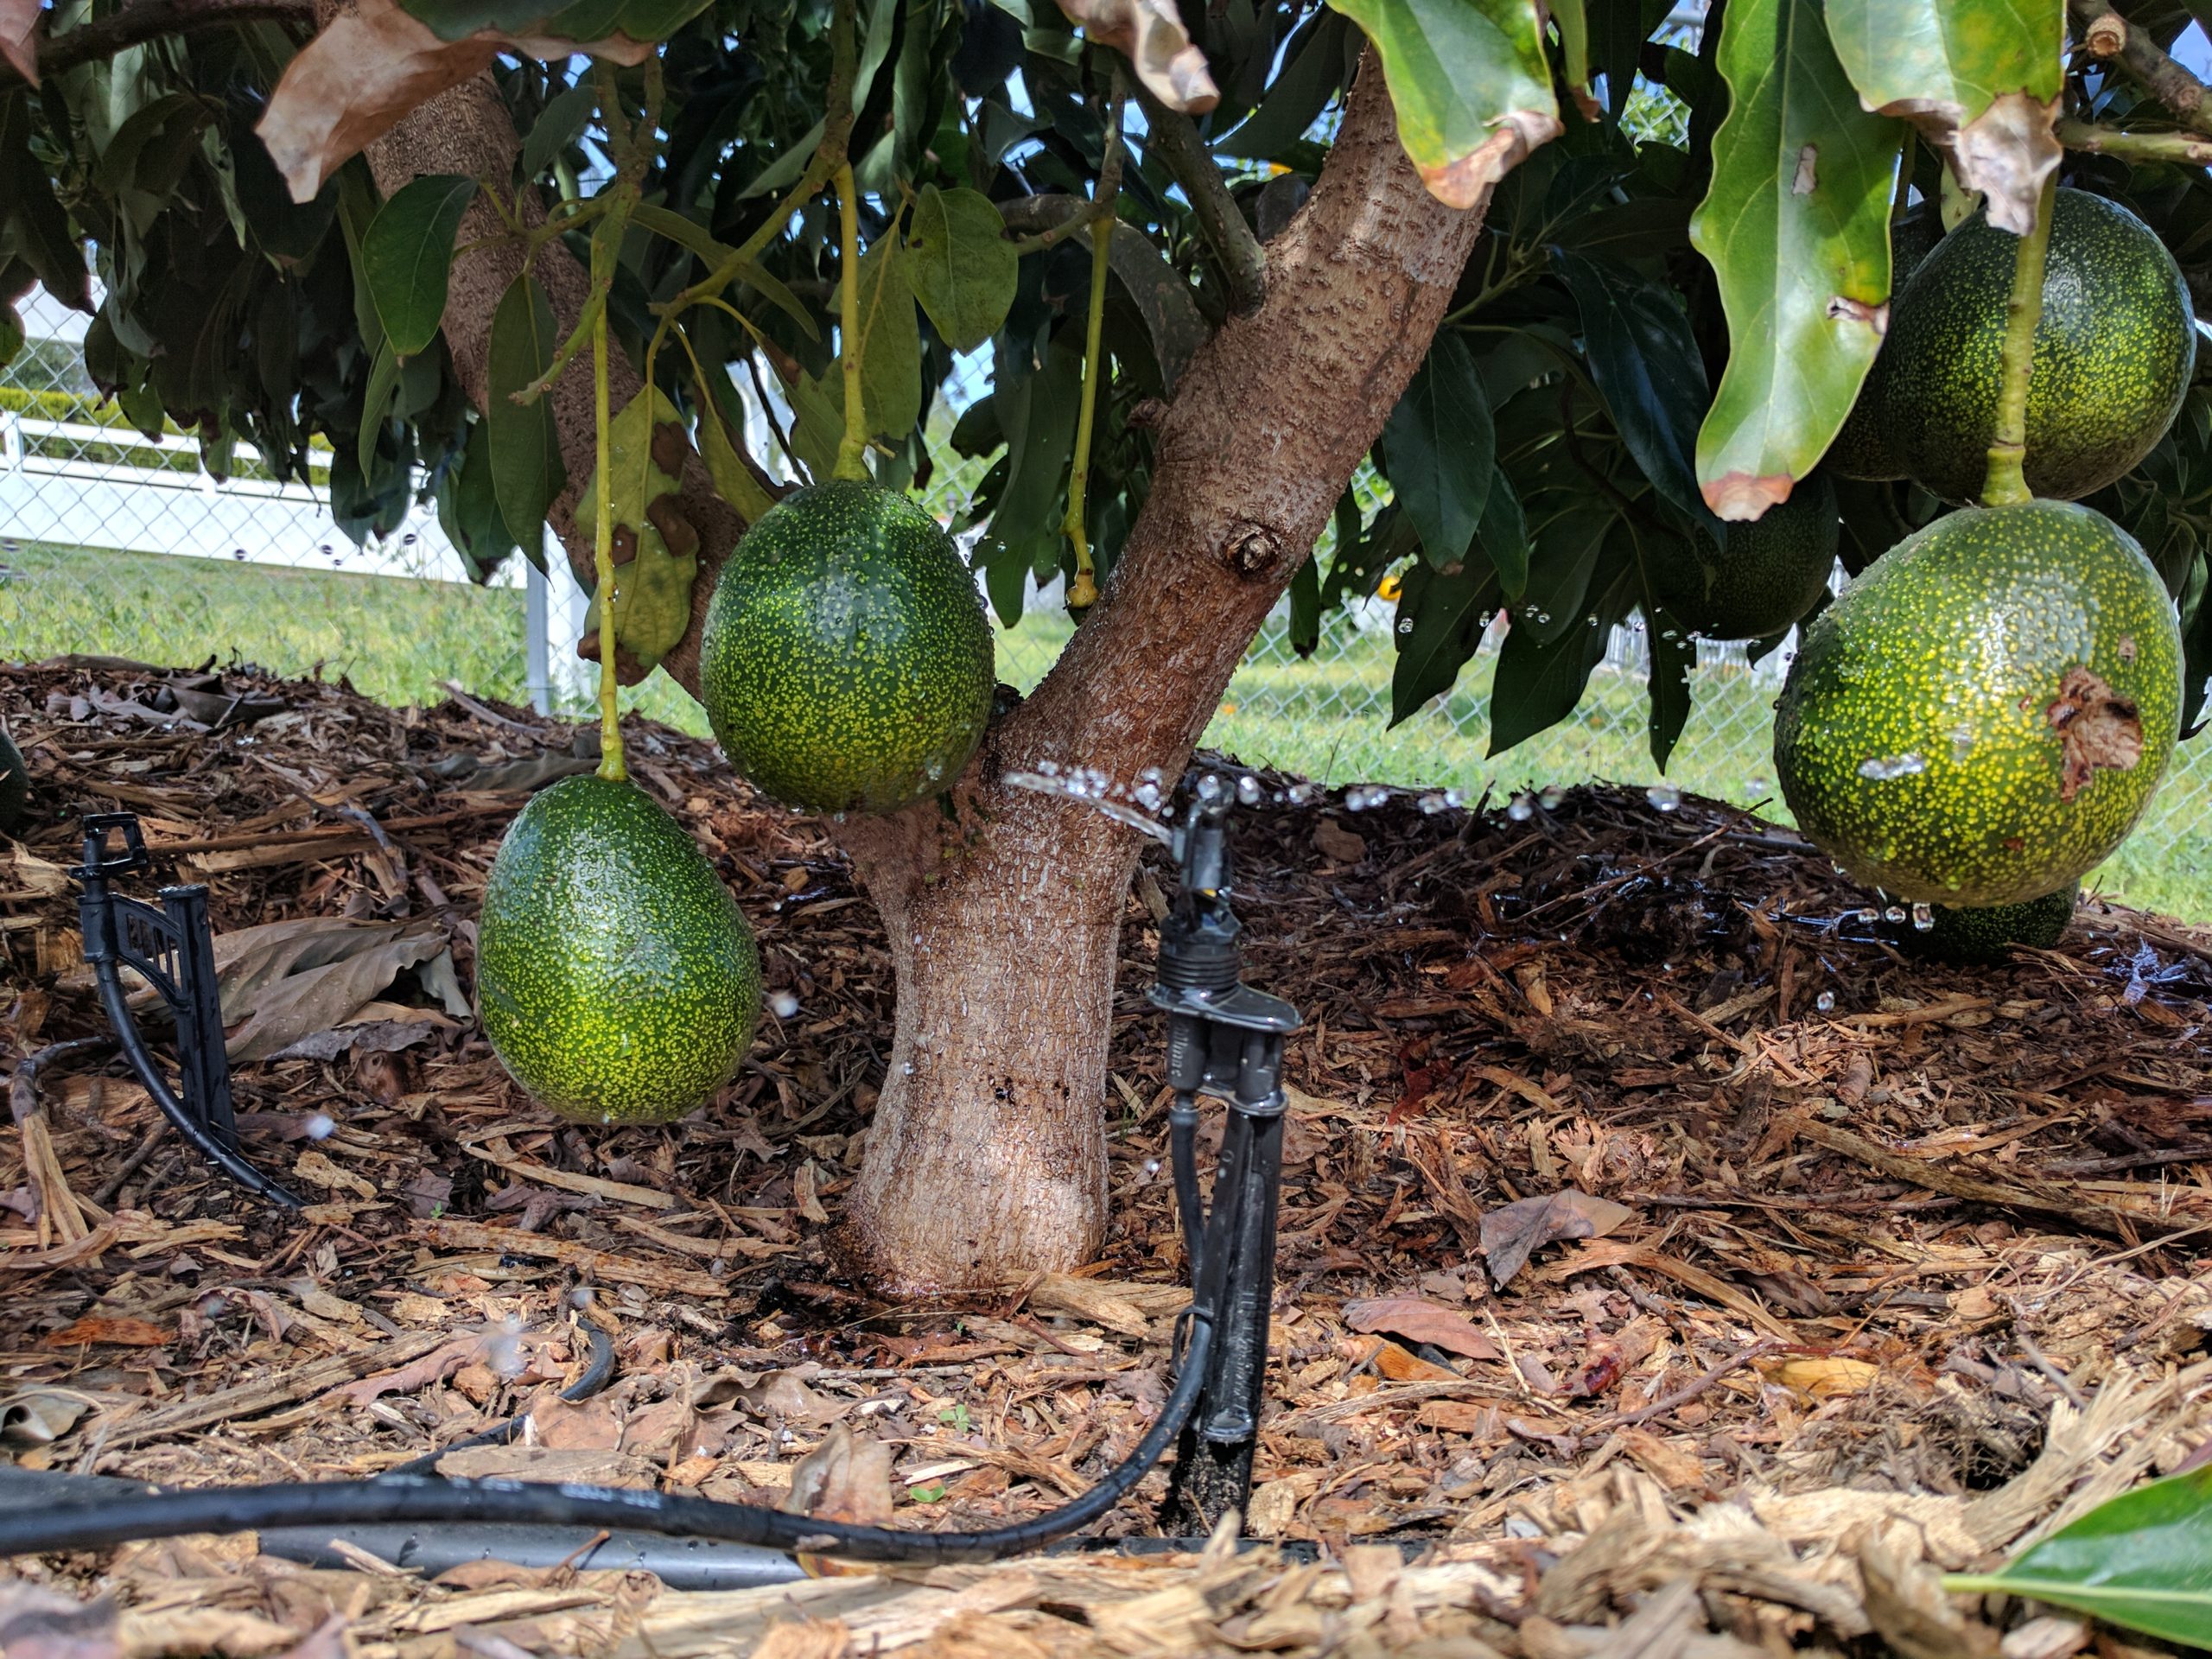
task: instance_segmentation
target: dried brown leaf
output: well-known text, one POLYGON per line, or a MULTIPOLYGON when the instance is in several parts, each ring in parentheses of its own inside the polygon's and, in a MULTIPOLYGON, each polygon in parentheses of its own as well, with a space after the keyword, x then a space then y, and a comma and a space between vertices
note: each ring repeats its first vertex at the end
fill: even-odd
POLYGON ((552 60, 582 52, 628 64, 640 63, 653 48, 618 35, 589 44, 486 30, 448 42, 391 0, 359 0, 355 9, 334 19, 289 64, 257 129, 297 202, 311 201, 336 169, 423 103, 488 68, 503 50, 552 60))
POLYGON ((1342 863, 1357 863, 1366 856, 1367 844, 1363 837, 1332 819, 1322 818, 1316 822, 1313 833, 1313 845, 1324 856, 1342 863))
POLYGON ((1172 109, 1195 115, 1213 110, 1220 94, 1211 76, 1204 54, 1190 39, 1173 0, 1058 0, 1068 19, 1084 28, 1090 38, 1123 51, 1147 90, 1172 109))
POLYGON ((57 1348, 91 1345, 108 1345, 150 1348, 168 1347, 175 1339, 175 1332, 144 1320, 133 1318, 86 1315, 42 1338, 42 1346, 57 1348))
POLYGON ((1606 1236, 1631 1217, 1634 1212, 1624 1206, 1570 1188, 1556 1193, 1522 1199, 1485 1213, 1480 1220, 1482 1248, 1494 1283, 1502 1287, 1517 1274, 1535 1249, 1556 1241, 1606 1236))
POLYGON ((1494 1360, 1503 1357, 1495 1343, 1465 1316, 1421 1297, 1402 1296, 1352 1300, 1344 1306, 1344 1315, 1348 1328, 1363 1332, 1385 1332, 1472 1359, 1494 1360))
MULTIPOLYGON (((894 1495, 892 1482, 892 1452, 887 1443, 855 1436, 847 1426, 839 1423, 825 1435, 821 1442, 792 1467, 790 1490, 780 1506, 785 1512, 861 1525, 888 1527, 893 1520, 894 1495)), ((838 1568, 802 1554, 800 1560, 816 1575, 833 1576, 838 1568)))
POLYGON ((11 1659, 119 1659, 121 1649, 116 1632, 117 1608, 107 1596, 84 1604, 33 1583, 0 1584, 0 1651, 11 1659))
POLYGON ((39 84, 37 64, 37 26, 41 9, 41 0, 0 0, 0 55, 34 87, 39 84))

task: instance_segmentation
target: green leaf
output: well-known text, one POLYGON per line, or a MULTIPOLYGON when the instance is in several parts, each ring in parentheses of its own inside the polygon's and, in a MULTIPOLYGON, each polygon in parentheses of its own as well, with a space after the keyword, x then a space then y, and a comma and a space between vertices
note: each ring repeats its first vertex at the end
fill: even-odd
POLYGON ((496 498, 510 534, 524 549, 542 543, 546 512, 567 481, 550 400, 543 397, 526 405, 514 403, 511 394, 533 383, 549 365, 558 342, 553 313, 543 289, 525 270, 507 289, 494 314, 489 344, 486 422, 496 498))
POLYGON ((399 384, 399 364, 389 339, 378 346, 366 387, 357 440, 357 460, 364 477, 374 475, 374 455, 390 416, 399 384))
MULTIPOLYGON (((869 435, 902 438, 920 419, 923 396, 919 333, 912 293, 902 272, 904 257, 895 237, 885 236, 861 257, 858 273, 862 397, 869 435)), ((841 372, 830 375, 823 388, 842 418, 844 379, 841 372)), ((830 302, 833 314, 841 310, 842 284, 830 302)))
POLYGON ((1628 271, 1562 249, 1554 254, 1580 308, 1590 372, 1630 453, 1658 493, 1694 519, 1722 534, 1699 492, 1694 461, 1697 434, 1707 401, 1703 363, 1686 315, 1668 290, 1640 283, 1628 271))
POLYGON ((914 207, 910 239, 899 263, 912 292, 939 334, 957 353, 980 347, 1003 324, 1016 293, 1020 256, 1003 235, 1004 226, 997 207, 980 192, 964 188, 945 191, 925 184, 914 207))
POLYGON ((1561 130, 1535 0, 1328 0, 1332 8, 1353 19, 1373 42, 1382 60, 1402 144, 1433 195, 1452 207, 1471 207, 1513 165, 1561 130))
MULTIPOLYGON (((439 480, 437 503, 441 527, 467 563, 472 577, 480 582, 487 578, 516 545, 499 512, 492 474, 486 425, 480 420, 472 422, 461 454, 439 480)), ((525 550, 533 564, 544 569, 543 537, 525 550)))
POLYGON ((1065 486, 1077 419, 1082 372, 1082 353, 1058 343, 1049 349, 1042 369, 1009 372, 1009 359, 1027 348, 1008 346, 1002 338, 997 349, 998 376, 994 398, 1007 442, 1006 478, 992 516, 988 533, 977 550, 978 562, 985 569, 992 603, 1003 626, 1012 627, 1022 614, 1022 576, 1050 558, 1056 562, 1062 542, 1065 486))
POLYGON ((1663 775, 1691 709, 1690 675, 1697 657, 1693 632, 1663 607, 1644 609, 1649 658, 1648 690, 1649 705, 1649 747, 1654 763, 1663 775))
POLYGON ((2020 235, 2031 226, 2043 182, 2059 163, 2061 151, 2051 128, 2063 79, 2063 0, 1829 0, 1827 22, 1836 54, 1866 110, 1910 118, 1938 150, 1947 155, 1961 185, 1988 194, 1991 222, 2020 235))
POLYGON ((1483 514, 1496 467, 1496 448, 1491 411, 1464 339, 1456 331, 1441 331, 1383 427, 1382 442, 1391 487, 1413 520, 1428 562, 1440 569, 1463 561, 1483 514))
POLYGON ((520 178, 526 182, 535 179, 554 163, 563 151, 580 137, 598 105, 596 88, 584 81, 556 95, 544 105, 523 143, 518 169, 520 178))
POLYGON ((699 410, 701 442, 698 447, 719 495, 736 510, 748 524, 758 522, 773 504, 773 499, 741 458, 725 420, 723 401, 703 385, 694 385, 694 396, 699 410))
POLYGON ((1281 160, 1300 143, 1345 80, 1350 61, 1345 48, 1346 20, 1339 14, 1325 11, 1314 14, 1285 48, 1283 67, 1248 118, 1211 146, 1218 155, 1265 161, 1281 160))
POLYGON ((1396 615, 1390 726, 1394 727, 1420 711, 1431 699, 1452 689, 1460 668, 1473 655, 1501 601, 1496 575, 1477 559, 1448 575, 1426 563, 1415 564, 1405 575, 1396 615))
POLYGON ((1478 547, 1497 575, 1503 599, 1509 603, 1520 603, 1529 584, 1530 560, 1529 539, 1522 508, 1510 480, 1500 473, 1491 481, 1476 535, 1478 547))
POLYGON ((391 347, 403 357, 425 351, 437 335, 445 307, 455 236, 461 219, 478 189, 474 179, 435 174, 412 180, 382 205, 362 237, 362 270, 391 347))
POLYGON ((1288 592, 1287 640, 1295 655, 1302 658, 1310 658, 1319 647, 1321 610, 1317 560, 1310 556, 1302 563, 1292 580, 1288 592))
POLYGON ((1574 626, 1548 643, 1517 614, 1500 651, 1491 700, 1491 737, 1488 754, 1493 758, 1569 716, 1579 702, 1592 672, 1605 656, 1610 627, 1625 613, 1625 583, 1615 582, 1592 613, 1596 626, 1574 626))
POLYGON ((2202 1468, 2138 1488, 2104 1503, 2018 1556, 1995 1574, 1948 1576, 1943 1583, 1948 1591, 2012 1594, 2084 1612, 2110 1623, 2196 1648, 2212 1647, 2212 1468, 2202 1468))
POLYGON ((1590 90, 1589 30, 1584 0, 1552 0, 1551 11, 1559 30, 1563 63, 1563 79, 1584 118, 1595 121, 1602 112, 1590 90))
MULTIPOLYGON (((658 203, 639 203, 631 209, 632 222, 698 255, 712 269, 719 268, 735 251, 713 237, 703 226, 658 203)), ((738 266, 738 278, 793 321, 808 340, 819 340, 819 327, 813 315, 783 283, 754 261, 747 261, 738 266)))
POLYGON ((1723 24, 1718 63, 1732 94, 1729 112, 1713 138, 1712 184, 1690 227, 1693 242, 1716 270, 1732 346, 1726 366, 1699 435, 1695 462, 1704 499, 1723 519, 1751 519, 1782 500, 1820 460, 1848 415, 1882 338, 1891 288, 1888 221, 1903 123, 1860 111, 1828 41, 1819 0, 1731 0, 1723 24))

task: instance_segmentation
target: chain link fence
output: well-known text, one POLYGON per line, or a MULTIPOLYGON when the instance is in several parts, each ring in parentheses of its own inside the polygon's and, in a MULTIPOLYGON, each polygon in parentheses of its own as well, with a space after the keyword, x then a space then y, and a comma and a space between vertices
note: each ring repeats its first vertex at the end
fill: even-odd
MULTIPOLYGON (((219 486, 200 469, 196 444, 178 435, 151 444, 97 404, 64 314, 42 304, 29 312, 34 342, 0 378, 0 651, 14 660, 91 652, 165 664, 241 659, 286 674, 343 675, 361 692, 396 704, 435 699, 446 686, 548 709, 588 710, 591 671, 574 653, 585 600, 554 551, 548 580, 515 559, 491 587, 471 585, 427 505, 393 536, 358 549, 333 525, 319 486, 280 485, 241 462, 238 476, 219 486)), ((1771 764, 1771 710, 1789 651, 1749 665, 1742 647, 1700 642, 1690 720, 1663 779, 1648 755, 1644 642, 1634 628, 1618 629, 1574 718, 1497 758, 1488 755, 1488 700, 1500 633, 1496 629, 1452 690, 1394 728, 1389 725, 1394 645, 1392 607, 1372 598, 1325 618, 1318 650, 1303 658, 1290 647, 1285 608, 1265 624, 1207 732, 1208 746, 1330 784, 1379 783, 1456 792, 1468 802, 1596 779, 1653 789, 1692 791, 1783 817, 1771 764)), ((2144 823, 2091 885, 2136 904, 2212 923, 2212 752, 2185 744, 2144 823)), ((1072 630, 1053 583, 999 639, 1000 677, 1026 690, 1044 677, 1072 630)), ((982 388, 980 370, 955 378, 932 420, 933 504, 946 513, 963 507, 984 468, 950 449, 952 419, 982 388)), ((658 675, 630 696, 639 711, 703 731, 702 711, 658 675)))

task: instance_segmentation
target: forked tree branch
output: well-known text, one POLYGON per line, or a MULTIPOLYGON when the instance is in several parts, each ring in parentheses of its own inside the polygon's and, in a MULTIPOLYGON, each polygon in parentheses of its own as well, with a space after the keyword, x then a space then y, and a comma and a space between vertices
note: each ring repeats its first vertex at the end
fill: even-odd
MULTIPOLYGON (((2121 17, 2126 25, 2117 54, 2103 54, 2181 121, 2199 131, 2212 133, 2212 89, 2161 48, 2148 34, 2121 17)), ((2110 18, 2121 16, 2105 0, 2069 0, 2069 14, 2078 31, 2086 38, 2101 27, 2107 44, 2110 18)))
POLYGON ((1189 197, 1202 232, 1223 267, 1229 285, 1232 310, 1248 314, 1259 307, 1266 294, 1267 254, 1230 193, 1220 169, 1190 117, 1166 107, 1138 82, 1136 91, 1147 123, 1146 149, 1162 162, 1189 197))
MULTIPOLYGON (((106 60, 122 50, 168 35, 257 22, 291 22, 312 29, 315 20, 312 0, 137 0, 111 15, 38 41, 38 64, 41 75, 66 71, 85 63, 106 60)), ((22 79, 10 67, 0 64, 0 94, 23 85, 22 79)))

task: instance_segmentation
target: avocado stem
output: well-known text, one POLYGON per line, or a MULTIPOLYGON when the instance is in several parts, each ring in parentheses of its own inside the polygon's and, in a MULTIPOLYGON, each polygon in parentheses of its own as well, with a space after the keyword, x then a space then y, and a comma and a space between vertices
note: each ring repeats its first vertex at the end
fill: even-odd
POLYGON ((1109 367, 1102 345, 1103 309, 1117 211, 1121 164, 1121 122, 1123 96, 1117 67, 1110 96, 1105 155, 1088 217, 1093 257, 1087 317, 1084 372, 1063 529, 1074 550, 1076 567, 1066 600, 1070 609, 1084 610, 1097 602, 1094 560, 1087 538, 1086 493, 1098 391, 1109 367))
POLYGON ((2024 476, 2026 409, 2033 364, 2034 338, 2040 319, 2049 240, 2055 205, 2056 178, 2055 171, 2045 181, 2031 231, 2020 238, 2001 350, 1999 396, 1995 435, 1989 448, 1982 502, 1987 507, 2018 504, 2034 499, 2024 476))
MULTIPOLYGON (((602 753, 597 776, 624 782, 627 775, 619 722, 619 687, 616 669, 615 580, 613 563, 607 319, 603 306, 593 321, 592 334, 595 428, 594 556, 599 627, 599 694, 602 753)), ((594 264, 598 263, 599 244, 594 243, 594 264)))
POLYGON ((840 287, 840 353, 844 397, 844 427, 832 474, 839 480, 864 480, 868 476, 865 462, 868 432, 863 401, 855 185, 849 161, 841 161, 834 173, 838 200, 842 278, 840 287))

